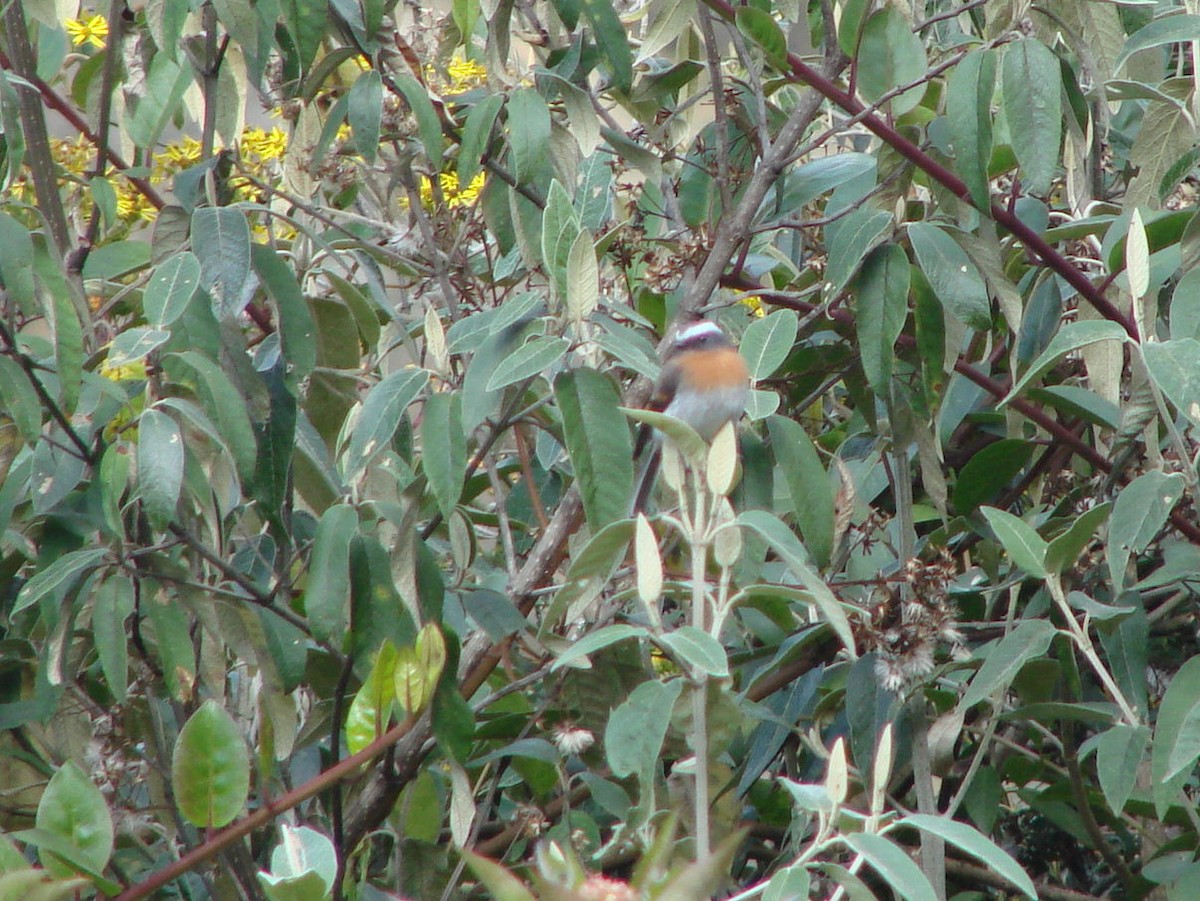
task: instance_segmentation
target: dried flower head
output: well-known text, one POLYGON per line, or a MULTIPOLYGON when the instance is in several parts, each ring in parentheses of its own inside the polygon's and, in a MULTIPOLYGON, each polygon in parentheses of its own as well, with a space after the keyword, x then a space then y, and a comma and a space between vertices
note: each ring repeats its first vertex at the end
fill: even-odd
POLYGON ((863 628, 863 645, 877 654, 877 675, 885 688, 894 692, 925 678, 933 672, 936 648, 939 642, 946 642, 957 648, 961 646, 962 640, 948 595, 948 587, 955 574, 954 560, 943 553, 930 563, 913 558, 906 564, 904 574, 909 587, 906 600, 900 591, 890 588, 879 594, 870 610, 870 618, 863 628))
POLYGON ((554 729, 552 733, 553 741, 559 752, 566 756, 578 755, 590 748, 595 743, 595 735, 589 730, 578 727, 571 723, 564 723, 554 729))

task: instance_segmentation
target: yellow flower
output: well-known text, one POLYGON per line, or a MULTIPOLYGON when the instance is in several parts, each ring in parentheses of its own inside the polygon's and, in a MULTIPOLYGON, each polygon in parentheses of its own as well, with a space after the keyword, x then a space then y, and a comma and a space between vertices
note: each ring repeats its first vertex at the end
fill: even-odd
POLYGON ((189 167, 200 161, 201 145, 199 140, 186 135, 180 142, 167 145, 162 152, 154 154, 154 159, 158 170, 155 174, 156 178, 160 179, 170 174, 189 167))
POLYGON ((747 307, 752 315, 760 319, 765 316, 765 310, 762 304, 761 298, 756 295, 748 295, 740 298, 740 303, 747 307))
POLYGON ((269 131, 256 127, 246 127, 243 132, 241 142, 242 151, 245 156, 256 156, 262 161, 266 161, 279 158, 285 153, 288 143, 288 135, 281 129, 275 126, 269 131))
MULTIPOLYGON (((439 174, 439 183, 444 201, 448 208, 455 208, 474 204, 483 188, 486 180, 485 173, 481 172, 477 174, 465 188, 460 188, 457 172, 447 171, 439 174)), ((427 177, 423 182, 420 189, 420 195, 422 202, 425 206, 432 206, 434 201, 431 181, 427 177)))
POLYGON ((447 65, 446 72, 447 78, 443 79, 440 72, 431 65, 425 65, 425 79, 439 93, 445 96, 451 96, 464 93, 472 89, 486 85, 487 71, 484 66, 474 61, 455 56, 447 65))
POLYGON ((102 15, 94 15, 85 21, 80 19, 70 19, 65 21, 65 27, 74 45, 79 46, 86 43, 102 50, 105 46, 105 39, 109 32, 108 22, 102 15))
POLYGON ((450 79, 450 83, 444 93, 448 95, 458 94, 486 84, 487 72, 486 68, 473 60, 455 58, 451 60, 447 68, 447 73, 450 79))
POLYGON ((152 221, 156 218, 157 210, 141 192, 131 187, 126 187, 119 191, 117 199, 117 208, 120 218, 127 221, 140 218, 145 221, 152 221))

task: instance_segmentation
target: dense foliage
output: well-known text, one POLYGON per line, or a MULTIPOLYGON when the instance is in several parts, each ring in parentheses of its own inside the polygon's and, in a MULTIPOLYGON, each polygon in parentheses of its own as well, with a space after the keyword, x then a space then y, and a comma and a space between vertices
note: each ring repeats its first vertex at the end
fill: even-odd
POLYGON ((443 11, 385 0, 114 0, 108 8, 9 0, 0 33, 0 898, 709 898, 1188 895, 1199 866, 1200 665, 1193 609, 1200 558, 1194 430, 1200 423, 1200 219, 1194 210, 1199 12, 1194 2, 759 0, 734 8, 722 0, 455 0, 443 11), (661 366, 655 347, 676 320, 702 312, 737 337, 756 384, 745 424, 706 444, 677 424, 639 411, 661 366), (650 516, 632 517, 635 428, 650 420, 671 436, 650 516))

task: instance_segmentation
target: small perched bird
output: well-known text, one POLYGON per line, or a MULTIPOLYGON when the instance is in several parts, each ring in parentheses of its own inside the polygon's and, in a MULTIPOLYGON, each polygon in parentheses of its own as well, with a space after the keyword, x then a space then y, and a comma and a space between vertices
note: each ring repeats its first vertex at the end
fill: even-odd
MULTIPOLYGON (((669 347, 659 379, 648 406, 686 423, 706 442, 711 442, 722 426, 741 417, 748 401, 750 388, 749 373, 744 359, 728 336, 714 322, 698 321, 680 329, 669 347)), ((642 511, 649 496, 657 471, 661 448, 655 447, 643 470, 635 500, 634 512, 642 511)), ((645 428, 639 437, 636 455, 643 453, 650 431, 645 428)))

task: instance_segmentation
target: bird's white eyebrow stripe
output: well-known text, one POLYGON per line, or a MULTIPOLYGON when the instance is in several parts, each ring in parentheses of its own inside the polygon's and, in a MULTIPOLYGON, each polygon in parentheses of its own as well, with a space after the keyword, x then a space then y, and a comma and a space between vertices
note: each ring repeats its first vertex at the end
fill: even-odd
POLYGON ((708 321, 701 321, 691 325, 677 333, 675 344, 682 344, 705 334, 722 335, 720 328, 715 323, 708 321))

